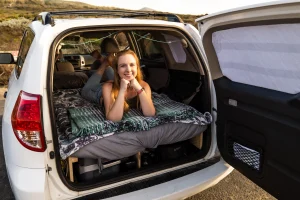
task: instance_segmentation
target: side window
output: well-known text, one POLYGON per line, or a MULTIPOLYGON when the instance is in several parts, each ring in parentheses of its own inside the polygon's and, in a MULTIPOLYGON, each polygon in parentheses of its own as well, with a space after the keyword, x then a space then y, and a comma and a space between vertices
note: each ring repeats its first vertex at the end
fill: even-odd
POLYGON ((121 51, 125 49, 129 44, 128 40, 127 39, 126 34, 123 32, 118 33, 115 37, 115 38, 118 44, 121 51))
POLYGON ((140 47, 141 48, 142 58, 147 59, 151 59, 162 58, 163 56, 158 45, 156 41, 151 34, 152 33, 146 32, 141 32, 135 34, 140 47))
MULTIPOLYGON (((176 63, 182 63, 182 64, 186 63, 187 56, 185 51, 184 48, 183 40, 180 40, 180 38, 167 34, 162 34, 164 37, 167 43, 169 48, 171 51, 173 58, 174 59, 176 63)), ((186 46, 188 45, 185 42, 186 46)))
POLYGON ((220 66, 223 75, 233 81, 254 86, 270 89, 291 94, 296 94, 300 92, 300 51, 299 42, 300 24, 275 24, 273 25, 266 25, 243 27, 229 29, 225 30, 217 31, 212 34, 212 41, 220 66))
POLYGON ((34 37, 34 33, 30 30, 26 30, 23 36, 23 37, 20 48, 17 61, 16 68, 15 67, 17 78, 20 76, 23 66, 24 63, 28 52, 33 41, 34 37))

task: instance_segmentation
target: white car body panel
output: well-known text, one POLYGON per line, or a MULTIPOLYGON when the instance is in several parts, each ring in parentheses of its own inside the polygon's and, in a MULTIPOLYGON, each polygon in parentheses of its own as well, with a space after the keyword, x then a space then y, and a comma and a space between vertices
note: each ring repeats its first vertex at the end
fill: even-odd
POLYGON ((15 198, 18 199, 26 200, 41 199, 39 200, 46 199, 50 199, 48 187, 47 185, 46 172, 44 169, 31 169, 20 167, 13 165, 7 164, 7 168, 9 168, 8 172, 14 172, 12 173, 8 173, 8 177, 10 181, 10 183, 15 183, 10 185, 14 193, 15 198))
POLYGON ((294 1, 277 1, 273 2, 255 5, 243 7, 213 14, 201 17, 197 19, 198 25, 199 30, 202 37, 208 30, 215 27, 222 26, 228 24, 248 22, 253 22, 265 20, 276 19, 285 19, 300 18, 299 8, 300 10, 300 2, 294 1))

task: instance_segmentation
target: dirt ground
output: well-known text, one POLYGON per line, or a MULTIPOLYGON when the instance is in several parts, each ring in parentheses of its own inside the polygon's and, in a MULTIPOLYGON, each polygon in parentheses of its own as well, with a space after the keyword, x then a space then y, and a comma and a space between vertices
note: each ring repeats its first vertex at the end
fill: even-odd
POLYGON ((188 200, 275 200, 275 198, 262 189, 256 185, 251 181, 240 173, 238 171, 234 170, 231 174, 221 181, 216 185, 215 186, 208 189, 189 198, 186 199, 188 200))

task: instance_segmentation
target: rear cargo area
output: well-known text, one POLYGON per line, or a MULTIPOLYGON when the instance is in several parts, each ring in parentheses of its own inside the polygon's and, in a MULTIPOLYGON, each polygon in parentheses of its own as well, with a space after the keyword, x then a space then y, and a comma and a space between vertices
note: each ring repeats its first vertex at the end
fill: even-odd
POLYGON ((61 52, 63 60, 53 66, 52 98, 53 112, 55 131, 54 136, 57 140, 56 150, 59 154, 56 158, 61 177, 69 184, 76 188, 88 187, 92 188, 144 175, 178 166, 201 159, 206 155, 210 147, 211 137, 210 124, 212 120, 210 113, 210 92, 207 79, 201 61, 198 57, 191 40, 184 34, 172 29, 157 30, 152 28, 134 29, 125 28, 119 31, 101 30, 74 32, 63 38, 58 42, 57 47, 61 52), (121 51, 125 49, 133 49, 139 57, 145 81, 150 85, 152 92, 152 98, 157 112, 155 118, 140 117, 134 109, 127 114, 137 120, 123 120, 119 123, 114 123, 106 119, 101 104, 91 102, 82 97, 81 92, 86 82, 93 72, 92 65, 95 60, 90 55, 90 51, 100 48, 102 40, 108 37, 114 39, 117 43, 121 51))

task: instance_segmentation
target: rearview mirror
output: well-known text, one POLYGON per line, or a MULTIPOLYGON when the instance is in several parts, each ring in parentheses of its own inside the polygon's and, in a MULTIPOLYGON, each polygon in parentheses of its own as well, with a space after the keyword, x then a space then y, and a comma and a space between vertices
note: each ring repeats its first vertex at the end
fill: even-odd
POLYGON ((0 64, 13 64, 15 63, 13 55, 10 53, 0 53, 0 64))

